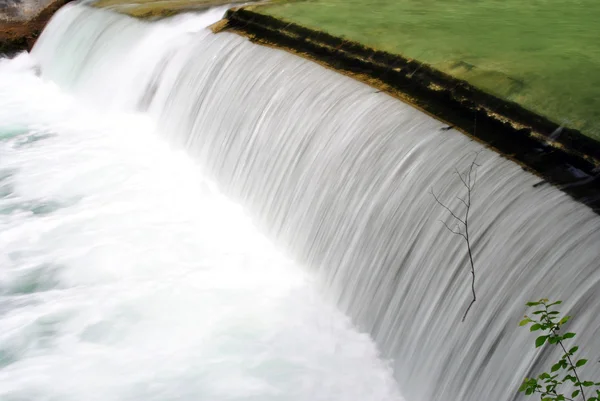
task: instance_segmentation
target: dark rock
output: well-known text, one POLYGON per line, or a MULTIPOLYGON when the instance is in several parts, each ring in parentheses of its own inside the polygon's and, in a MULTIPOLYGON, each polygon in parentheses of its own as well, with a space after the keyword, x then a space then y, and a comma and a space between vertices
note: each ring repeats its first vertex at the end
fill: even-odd
POLYGON ((9 55, 26 50, 30 50, 39 35, 52 15, 61 7, 71 0, 0 0, 0 54, 9 55))

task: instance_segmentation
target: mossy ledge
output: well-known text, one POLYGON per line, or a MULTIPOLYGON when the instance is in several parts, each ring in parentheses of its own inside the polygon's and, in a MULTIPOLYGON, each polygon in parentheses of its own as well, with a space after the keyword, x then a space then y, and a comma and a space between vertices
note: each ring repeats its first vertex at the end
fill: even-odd
POLYGON ((127 0, 97 0, 90 4, 98 8, 108 9, 118 13, 141 19, 150 20, 156 20, 173 16, 184 12, 201 11, 214 7, 229 5, 239 3, 247 3, 247 0, 135 0, 131 1, 127 0))
POLYGON ((372 48, 283 20, 256 12, 249 8, 233 8, 226 13, 225 20, 212 26, 215 32, 226 30, 246 36, 252 41, 260 44, 278 47, 312 60, 371 85, 375 88, 374 93, 383 91, 411 104, 468 135, 488 145, 543 179, 536 186, 550 183, 600 214, 600 143, 575 130, 562 127, 544 117, 531 112, 514 103, 503 100, 484 92, 461 80, 452 77, 417 61, 372 48))

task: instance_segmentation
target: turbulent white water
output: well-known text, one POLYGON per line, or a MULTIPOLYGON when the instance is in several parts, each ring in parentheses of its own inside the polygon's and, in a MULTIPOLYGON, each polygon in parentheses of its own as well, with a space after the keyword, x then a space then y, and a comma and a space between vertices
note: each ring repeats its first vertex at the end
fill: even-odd
MULTIPOLYGON (((95 110, 140 112, 175 149, 185 150, 226 195, 240 202, 264 231, 292 257, 317 273, 320 293, 346 313, 361 330, 370 334, 391 366, 407 401, 454 400, 513 400, 523 376, 538 372, 555 353, 533 349, 534 334, 516 327, 527 300, 548 297, 565 300, 562 311, 576 316, 569 327, 579 333, 577 341, 591 361, 600 359, 600 298, 600 220, 590 210, 550 186, 533 186, 539 179, 455 131, 442 130, 443 124, 369 87, 296 56, 253 44, 231 33, 214 34, 200 29, 221 12, 148 24, 99 10, 75 6, 64 8, 48 26, 32 53, 44 79, 53 81, 95 110), (471 217, 479 299, 463 325, 459 321, 470 300, 470 277, 464 245, 440 225, 448 217, 428 193, 433 188, 443 200, 458 208, 462 185, 452 172, 479 151, 479 174, 471 217)), ((93 262, 81 261, 96 283, 111 279, 115 287, 157 286, 186 294, 178 305, 164 308, 162 292, 151 289, 152 301, 136 300, 111 310, 115 317, 94 330, 96 342, 120 345, 117 352, 95 353, 102 362, 77 373, 127 400, 131 393, 162 397, 150 384, 170 382, 180 391, 206 391, 203 384, 238 392, 238 396, 267 400, 272 389, 284 399, 384 399, 398 397, 371 345, 311 292, 308 276, 248 239, 256 236, 241 213, 202 206, 214 195, 192 193, 203 180, 186 158, 166 149, 150 131, 130 128, 127 123, 96 115, 81 117, 81 125, 69 138, 93 142, 116 141, 104 152, 102 170, 71 167, 70 160, 92 163, 94 159, 74 146, 69 157, 50 147, 61 135, 18 147, 19 136, 7 142, 24 163, 36 154, 66 168, 58 172, 50 161, 32 163, 40 177, 55 172, 57 182, 74 183, 73 173, 92 174, 79 181, 88 197, 61 189, 51 212, 34 214, 29 218, 65 222, 51 217, 72 210, 95 221, 85 226, 105 240, 89 239, 86 231, 72 232, 67 251, 70 261, 83 257, 78 244, 88 238, 93 262), (167 339, 181 333, 176 324, 183 324, 192 334, 179 350, 186 356, 170 365, 162 362, 174 349, 151 353, 167 325, 167 339), (140 162, 149 182, 140 193, 131 190, 131 180, 120 179, 121 159, 140 162), (168 284, 175 273, 171 257, 194 277, 209 274, 214 281, 198 278, 215 296, 206 303, 187 276, 168 284), (222 371, 193 358, 195 347, 207 348, 228 367, 222 371), (121 278, 122 258, 136 266, 145 259, 158 279, 145 280, 146 265, 121 278), (244 358, 270 359, 257 382, 243 375, 255 367, 244 358), (133 359, 147 376, 123 373, 131 370, 118 364, 133 359), (197 236, 220 245, 186 247, 186 240, 197 236), (239 262, 223 273, 222 254, 239 262), (290 368, 287 351, 305 362, 290 368), (127 212, 96 218, 119 206, 127 212), (165 228, 152 219, 173 220, 178 222, 165 228), (143 250, 132 252, 130 242, 143 241, 143 250), (237 335, 221 337, 220 323, 237 335), (98 200, 98 210, 84 206, 85 200, 98 200), (323 319, 337 327, 321 332, 323 319), (115 196, 110 202, 102 199, 103 190, 115 196), (215 289, 239 283, 230 292, 215 289), (247 274, 246 262, 259 270, 247 274), (267 253, 276 262, 261 263, 267 253), (109 243, 118 249, 101 253, 109 243)), ((93 280, 59 259, 51 265, 76 288, 93 280)), ((36 363, 37 351, 15 360, 32 362, 29 368, 61 372, 50 363, 36 363)), ((60 333, 78 344, 88 338, 70 326, 60 333)), ((27 178, 30 191, 43 191, 49 184, 27 178)), ((594 363, 583 374, 598 378, 600 364, 594 363)), ((85 299, 92 309, 104 304, 85 292, 85 299)), ((52 349, 72 351, 59 341, 52 349)), ((36 205, 40 195, 26 199, 36 205)), ((23 122, 9 132, 23 130, 23 122)), ((101 291, 103 300, 114 299, 101 291)), ((100 151, 90 144, 92 155, 100 151)))
POLYGON ((0 60, 0 397, 1 401, 186 400, 401 400, 389 368, 379 358, 369 337, 354 330, 347 318, 315 293, 311 277, 274 249, 255 229, 241 208, 223 197, 186 154, 168 148, 146 116, 132 113, 104 113, 86 108, 54 84, 36 77, 29 56, 23 55, 13 61, 0 60))

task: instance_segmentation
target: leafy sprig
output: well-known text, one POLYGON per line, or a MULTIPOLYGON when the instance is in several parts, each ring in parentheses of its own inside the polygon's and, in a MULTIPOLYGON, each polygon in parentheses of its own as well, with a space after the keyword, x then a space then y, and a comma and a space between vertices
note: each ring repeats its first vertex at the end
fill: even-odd
POLYGON ((530 332, 541 331, 542 335, 538 336, 535 341, 536 349, 547 344, 559 346, 563 353, 562 358, 552 365, 550 372, 543 372, 536 378, 525 378, 519 390, 527 395, 539 395, 541 401, 573 401, 578 398, 584 401, 600 401, 600 382, 586 381, 580 379, 580 372, 577 370, 587 364, 587 359, 575 357, 579 350, 579 346, 571 346, 568 351, 564 341, 574 338, 576 334, 572 332, 563 332, 563 326, 572 318, 568 316, 561 317, 560 312, 552 309, 563 302, 561 301, 550 302, 547 298, 527 303, 527 306, 536 308, 531 317, 526 315, 518 326, 529 326, 530 332), (571 388, 570 397, 566 396, 563 391, 566 386, 571 388), (593 396, 586 399, 586 391, 593 396))

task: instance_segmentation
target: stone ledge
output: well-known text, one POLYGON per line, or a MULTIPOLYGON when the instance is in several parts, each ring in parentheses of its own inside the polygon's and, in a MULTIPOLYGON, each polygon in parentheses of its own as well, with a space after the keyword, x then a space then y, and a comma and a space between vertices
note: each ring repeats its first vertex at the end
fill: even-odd
POLYGON ((245 0, 130 0, 98 0, 91 4, 95 7, 108 9, 123 14, 131 16, 136 18, 153 20, 172 16, 184 12, 204 10, 209 8, 227 5, 245 3, 249 1, 245 0))
POLYGON ((321 32, 256 12, 248 8, 237 8, 227 12, 226 21, 215 25, 213 31, 229 30, 245 36, 260 44, 278 47, 312 60, 350 76, 411 104, 433 116, 448 123, 450 129, 454 128, 488 145, 542 178, 540 185, 549 182, 600 214, 600 143, 573 129, 563 128, 541 116, 526 110, 517 104, 503 100, 482 91, 461 80, 452 77, 417 61, 374 49, 321 32), (556 132, 561 132, 558 140, 551 135, 556 132))

